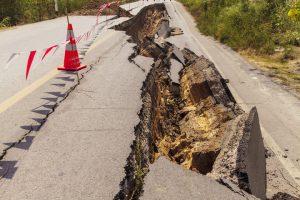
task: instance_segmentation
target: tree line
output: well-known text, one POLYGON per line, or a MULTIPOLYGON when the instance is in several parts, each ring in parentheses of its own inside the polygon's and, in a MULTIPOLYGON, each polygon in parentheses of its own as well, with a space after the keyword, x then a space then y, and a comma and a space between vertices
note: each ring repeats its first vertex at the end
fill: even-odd
POLYGON ((51 19, 61 15, 65 14, 66 8, 70 12, 79 9, 90 0, 57 0, 59 9, 58 13, 55 10, 55 5, 54 0, 0 0, 0 27, 5 27, 25 23, 30 23, 40 21, 47 19, 51 19))

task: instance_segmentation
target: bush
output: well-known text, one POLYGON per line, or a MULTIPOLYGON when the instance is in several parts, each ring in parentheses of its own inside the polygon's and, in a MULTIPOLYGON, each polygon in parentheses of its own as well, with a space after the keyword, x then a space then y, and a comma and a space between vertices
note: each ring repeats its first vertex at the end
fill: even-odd
POLYGON ((11 26, 11 18, 9 17, 4 17, 0 23, 1 24, 5 27, 7 27, 11 26))
POLYGON ((258 52, 270 54, 274 52, 275 45, 279 45, 285 47, 289 45, 299 45, 300 32, 299 34, 300 26, 299 24, 292 23, 287 14, 289 10, 289 6, 286 1, 278 0, 262 0, 258 1, 244 0, 218 0, 181 0, 185 6, 189 9, 196 19, 198 27, 202 33, 214 36, 215 38, 237 50, 250 48, 255 50, 258 52))
MULTIPOLYGON (((26 23, 40 21, 46 19, 50 19, 55 17, 56 15, 54 8, 54 0, 16 0, 2 1, 0 0, 0 26, 6 26, 15 25, 19 23, 26 23)), ((91 0, 58 0, 59 7, 59 11, 58 15, 64 15, 67 7, 69 12, 79 9, 84 5, 91 0)))
POLYGON ((288 47, 284 49, 283 54, 281 60, 282 62, 286 62, 287 60, 291 60, 295 59, 295 53, 291 47, 288 47))

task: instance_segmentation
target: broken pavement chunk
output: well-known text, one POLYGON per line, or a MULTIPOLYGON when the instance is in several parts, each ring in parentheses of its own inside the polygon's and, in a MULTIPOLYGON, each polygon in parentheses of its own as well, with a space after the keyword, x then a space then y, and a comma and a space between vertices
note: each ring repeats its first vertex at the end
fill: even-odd
POLYGON ((178 27, 171 27, 171 36, 182 35, 183 33, 182 29, 178 27))

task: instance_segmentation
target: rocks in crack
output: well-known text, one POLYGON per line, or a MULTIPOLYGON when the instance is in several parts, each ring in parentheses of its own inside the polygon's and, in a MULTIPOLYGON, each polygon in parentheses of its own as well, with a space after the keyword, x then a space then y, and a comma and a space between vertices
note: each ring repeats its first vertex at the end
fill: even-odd
MULTIPOLYGON (((194 61, 188 63, 180 73, 179 96, 178 90, 174 90, 168 73, 169 65, 157 60, 151 76, 153 80, 150 83, 146 88, 152 99, 151 103, 152 129, 153 140, 159 154, 164 156, 188 169, 196 171, 203 174, 207 174, 216 179, 225 179, 229 180, 237 185, 242 189, 263 199, 265 198, 266 185, 265 174, 265 156, 256 108, 248 114, 243 111, 235 102, 228 88, 224 84, 224 80, 211 62, 203 57, 196 57, 194 54, 186 56, 190 53, 186 50, 184 54, 186 60, 190 58, 194 61)), ((166 56, 163 60, 167 60, 171 57, 166 56)), ((172 56, 172 47, 169 51, 172 56)))
POLYGON ((181 28, 177 27, 171 27, 170 35, 172 36, 181 35, 183 34, 183 32, 181 28))
POLYGON ((161 25, 166 19, 166 9, 164 4, 154 4, 143 8, 138 14, 131 19, 127 21, 113 27, 117 30, 126 31, 126 34, 132 36, 133 40, 137 43, 138 43, 142 42, 145 37, 154 38, 155 34, 157 34, 160 29, 161 29, 161 25))
POLYGON ((276 194, 270 199, 273 200, 300 200, 300 198, 295 197, 290 195, 286 193, 285 193, 280 192, 276 194))
POLYGON ((171 30, 169 26, 169 21, 166 9, 164 4, 157 4, 153 5, 150 5, 144 8, 135 16, 131 19, 118 25, 113 28, 117 30, 125 31, 127 35, 131 36, 133 41, 138 44, 137 49, 138 54, 143 56, 150 57, 157 59, 162 52, 164 40, 164 38, 169 37, 171 30))
POLYGON ((210 62, 203 57, 200 57, 192 64, 184 68, 180 73, 180 101, 184 103, 184 106, 179 110, 178 108, 176 115, 178 120, 179 134, 173 135, 166 135, 161 141, 159 145, 166 156, 187 168, 197 171, 203 174, 207 174, 211 171, 216 158, 219 153, 225 137, 227 128, 230 124, 230 121, 235 119, 239 113, 243 112, 237 107, 233 107, 220 81, 222 78, 215 70, 210 62), (219 103, 224 101, 224 104, 219 103), (226 107, 227 104, 231 106, 226 107))
POLYGON ((153 42, 153 40, 147 37, 146 36, 138 49, 138 54, 147 57, 152 57, 156 59, 163 53, 163 49, 160 46, 153 42))

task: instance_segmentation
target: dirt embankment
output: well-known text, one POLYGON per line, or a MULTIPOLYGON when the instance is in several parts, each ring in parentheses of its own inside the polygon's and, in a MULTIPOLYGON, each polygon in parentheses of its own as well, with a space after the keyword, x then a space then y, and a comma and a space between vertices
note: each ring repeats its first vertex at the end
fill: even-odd
MULTIPOLYGON (((95 0, 87 3, 82 9, 72 12, 72 15, 81 15, 86 16, 93 15, 97 15, 99 11, 100 6, 108 2, 104 1, 95 0)), ((119 17, 132 17, 132 16, 129 11, 127 11, 119 6, 119 4, 115 3, 110 6, 110 7, 103 10, 102 15, 116 15, 119 17)))
POLYGON ((212 62, 202 56, 198 56, 188 49, 180 50, 174 45, 163 40, 172 35, 183 34, 179 28, 169 26, 169 18, 164 4, 155 4, 143 8, 138 15, 127 21, 114 27, 117 30, 124 31, 131 36, 132 42, 136 43, 135 51, 128 60, 134 62, 134 56, 141 55, 154 58, 154 62, 143 85, 141 97, 143 102, 143 106, 139 114, 140 122, 135 129, 136 138, 126 168, 126 176, 120 185, 121 190, 115 199, 137 199, 142 194, 143 180, 148 172, 149 165, 154 162, 160 156, 164 156, 185 168, 210 176, 231 189, 245 196, 247 192, 262 199, 266 199, 266 172, 265 151, 261 135, 257 111, 254 107, 250 113, 246 113, 237 105, 224 80, 212 62), (170 77, 171 59, 175 59, 183 64, 183 68, 180 72, 180 84, 173 83, 170 77), (233 185, 238 186, 239 190, 234 190, 233 185))

